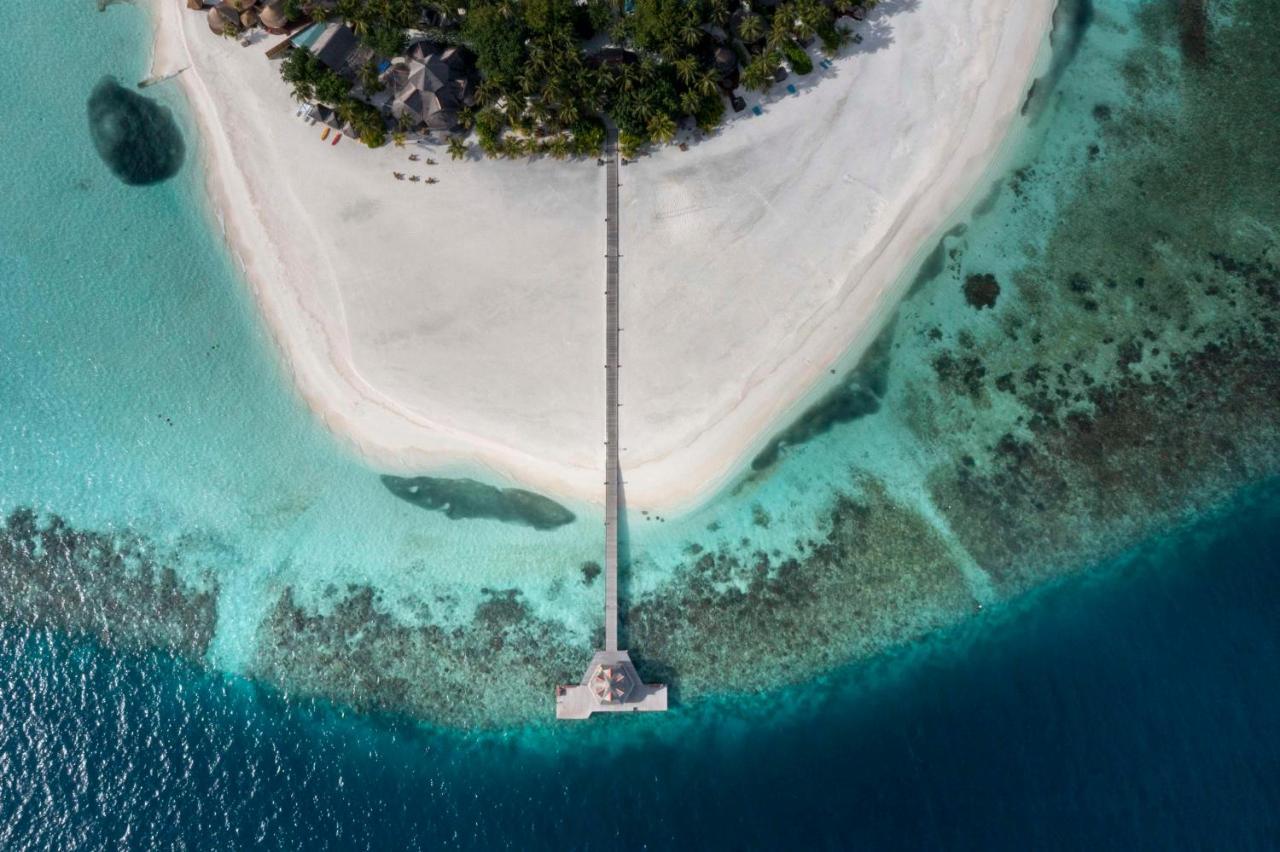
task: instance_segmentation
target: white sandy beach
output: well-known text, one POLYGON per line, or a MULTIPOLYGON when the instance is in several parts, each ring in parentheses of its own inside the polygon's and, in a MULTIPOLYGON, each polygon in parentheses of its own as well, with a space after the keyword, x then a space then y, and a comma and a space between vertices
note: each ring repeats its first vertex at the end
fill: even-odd
MULTIPOLYGON (((212 199, 299 389, 318 416, 382 471, 424 473, 487 469, 493 477, 573 501, 598 502, 603 498, 604 175, 594 162, 451 161, 442 148, 366 149, 350 138, 333 147, 302 119, 265 51, 276 36, 248 48, 211 34, 203 17, 173 0, 158 0, 156 74, 191 65, 180 77, 202 129, 212 199), (439 178, 437 185, 394 181, 392 170, 439 178)), ((1055 0, 888 0, 861 26, 865 43, 847 50, 831 70, 788 79, 799 93, 775 87, 758 117, 747 112, 686 152, 669 147, 622 169, 622 458, 631 508, 685 509, 708 495, 868 343, 899 296, 903 269, 966 197, 989 165, 1021 104, 1055 0)))

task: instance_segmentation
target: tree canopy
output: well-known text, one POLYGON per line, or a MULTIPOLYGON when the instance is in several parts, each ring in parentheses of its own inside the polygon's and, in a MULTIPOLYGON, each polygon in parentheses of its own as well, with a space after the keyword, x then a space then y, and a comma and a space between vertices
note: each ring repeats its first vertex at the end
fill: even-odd
MULTIPOLYGON (((314 17, 343 17, 374 55, 388 59, 404 51, 407 30, 427 31, 432 39, 465 45, 474 53, 481 77, 476 104, 459 115, 464 127, 474 127, 481 149, 490 156, 593 154, 601 149, 604 117, 616 123, 629 150, 673 140, 682 122, 691 121, 708 132, 724 118, 725 98, 738 83, 762 91, 772 86, 775 72, 786 60, 797 73, 809 72, 813 66, 802 46, 816 35, 830 52, 846 38, 835 26, 836 15, 875 4, 873 0, 619 0, 391 0, 289 0, 306 8, 314 17)), ((282 73, 300 99, 322 101, 353 115, 351 86, 302 49, 287 58, 282 73)), ((371 69, 360 76, 367 91, 375 80, 371 69)))

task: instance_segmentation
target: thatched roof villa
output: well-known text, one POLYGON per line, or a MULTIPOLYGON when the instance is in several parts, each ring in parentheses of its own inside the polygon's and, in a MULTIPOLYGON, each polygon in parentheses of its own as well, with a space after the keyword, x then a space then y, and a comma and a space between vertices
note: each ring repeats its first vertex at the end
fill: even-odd
POLYGON ((207 18, 211 31, 220 36, 238 34, 242 28, 240 12, 232 6, 230 2, 221 2, 209 9, 207 18))
POLYGON ((406 54, 406 63, 393 66, 385 79, 395 94, 391 107, 392 115, 403 120, 406 115, 412 123, 437 131, 450 131, 458 127, 458 114, 463 108, 474 104, 479 78, 472 55, 464 47, 446 46, 427 41, 419 41, 410 46, 406 54))

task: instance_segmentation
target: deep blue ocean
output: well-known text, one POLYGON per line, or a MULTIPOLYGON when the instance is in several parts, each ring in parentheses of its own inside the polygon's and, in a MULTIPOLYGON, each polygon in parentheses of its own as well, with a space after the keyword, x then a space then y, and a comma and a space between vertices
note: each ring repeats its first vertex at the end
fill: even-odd
POLYGON ((715 701, 683 713, 681 738, 620 731, 627 744, 608 749, 569 738, 549 749, 531 749, 504 738, 424 731, 409 722, 365 717, 314 702, 299 702, 156 655, 124 656, 60 636, 5 631, 1 651, 0 847, 8 849, 133 848, 222 849, 262 842, 269 848, 731 848, 1151 848, 1267 849, 1280 841, 1280 484, 1257 488, 1218 515, 1154 541, 1116 562, 1054 585, 920 644, 792 690, 746 698, 756 706, 750 723, 715 701))

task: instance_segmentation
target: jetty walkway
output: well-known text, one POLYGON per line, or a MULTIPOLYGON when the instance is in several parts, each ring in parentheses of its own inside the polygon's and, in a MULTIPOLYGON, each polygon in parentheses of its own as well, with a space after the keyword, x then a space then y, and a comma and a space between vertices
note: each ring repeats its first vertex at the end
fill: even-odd
POLYGON ((626 650, 618 650, 618 541, 622 483, 619 455, 619 348, 620 326, 619 251, 619 158, 616 128, 609 124, 606 141, 606 357, 605 552, 604 556, 605 594, 604 619, 605 647, 595 653, 580 683, 556 687, 556 714, 558 719, 584 719, 596 712, 663 711, 667 709, 667 687, 663 684, 643 684, 626 650))

